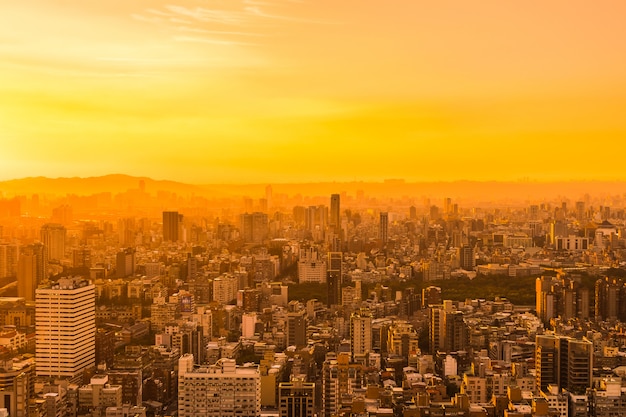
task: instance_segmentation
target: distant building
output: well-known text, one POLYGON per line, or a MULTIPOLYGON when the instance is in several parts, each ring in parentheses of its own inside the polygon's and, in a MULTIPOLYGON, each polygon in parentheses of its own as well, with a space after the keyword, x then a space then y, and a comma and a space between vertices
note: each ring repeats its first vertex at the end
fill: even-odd
POLYGON ((353 313, 350 318, 350 344, 352 360, 356 362, 358 357, 363 357, 372 351, 372 315, 370 311, 365 309, 362 309, 353 313))
POLYGON ((128 248, 124 250, 117 253, 116 258, 116 273, 117 277, 122 278, 130 276, 134 274, 135 268, 135 256, 136 250, 133 248, 128 248))
POLYGON ((180 227, 182 223, 183 215, 178 213, 177 211, 165 211, 162 213, 163 221, 163 240, 167 242, 177 242, 181 239, 180 232, 180 227))
POLYGON ((386 212, 381 212, 379 216, 379 238, 383 246, 387 245, 388 239, 388 213, 386 212))
POLYGON ((48 260, 61 260, 65 258, 65 250, 66 228, 60 224, 49 223, 42 225, 40 233, 42 242, 47 250, 48 260))
POLYGON ((329 225, 337 230, 341 227, 340 201, 340 194, 331 194, 330 201, 330 218, 329 225))
POLYGON ((467 245, 463 245, 458 249, 459 256, 459 260, 460 268, 467 271, 472 271, 475 267, 475 258, 473 248, 467 245))
POLYGON ((0 278, 9 277, 15 277, 17 273, 18 260, 19 250, 19 246, 15 244, 6 244, 0 243, 0 278))
POLYGON ((328 297, 327 302, 328 306, 341 304, 342 269, 343 257, 342 252, 328 252, 327 273, 327 285, 328 297))
POLYGON ((298 263, 298 281, 301 283, 307 283, 311 282, 320 283, 325 283, 327 280, 327 264, 325 259, 320 254, 318 248, 314 247, 303 249, 300 252, 300 257, 298 263))
POLYGON ((250 214, 246 213, 240 215, 240 225, 241 235, 245 243, 250 243, 261 244, 267 240, 269 235, 269 228, 268 217, 266 213, 257 212, 250 214))

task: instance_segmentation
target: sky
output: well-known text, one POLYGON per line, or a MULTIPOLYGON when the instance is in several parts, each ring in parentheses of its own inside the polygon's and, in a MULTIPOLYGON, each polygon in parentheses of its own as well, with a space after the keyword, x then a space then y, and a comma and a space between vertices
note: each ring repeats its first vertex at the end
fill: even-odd
POLYGON ((334 181, 374 181, 402 177, 408 181, 494 180, 626 180, 623 157, 626 146, 626 1, 590 2, 586 0, 517 1, 399 0, 25 0, 0 3, 0 180, 35 176, 82 177, 119 173, 195 183, 239 183, 334 181))

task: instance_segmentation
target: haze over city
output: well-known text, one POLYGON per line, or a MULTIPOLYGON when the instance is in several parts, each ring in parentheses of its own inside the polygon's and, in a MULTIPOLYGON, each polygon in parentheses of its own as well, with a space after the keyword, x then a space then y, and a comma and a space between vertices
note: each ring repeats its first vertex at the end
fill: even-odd
POLYGON ((478 1, 360 0, 25 0, 0 3, 0 417, 626 417, 626 172, 623 168, 626 133, 626 1, 478 1))

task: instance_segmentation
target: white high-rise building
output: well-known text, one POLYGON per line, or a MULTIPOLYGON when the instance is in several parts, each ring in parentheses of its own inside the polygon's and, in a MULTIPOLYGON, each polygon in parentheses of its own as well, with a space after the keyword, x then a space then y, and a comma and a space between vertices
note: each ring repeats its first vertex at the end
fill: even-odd
POLYGON ((83 277, 62 278, 49 286, 36 289, 36 376, 68 379, 73 382, 82 383, 83 371, 95 366, 95 286, 83 277))
POLYGON ((359 357, 365 357, 366 354, 372 351, 372 315, 370 311, 362 308, 361 310, 353 313, 350 319, 350 335, 352 360, 356 362, 359 357))
POLYGON ((261 412, 261 379, 258 367, 238 367, 233 359, 222 359, 214 365, 198 367, 194 367, 194 357, 190 354, 184 354, 179 360, 178 393, 178 416, 183 417, 258 417, 261 412))

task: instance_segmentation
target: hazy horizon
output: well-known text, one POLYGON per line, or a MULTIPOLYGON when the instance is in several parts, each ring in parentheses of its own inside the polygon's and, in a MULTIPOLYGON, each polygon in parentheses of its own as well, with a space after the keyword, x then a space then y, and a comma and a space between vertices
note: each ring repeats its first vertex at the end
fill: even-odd
POLYGON ((505 3, 494 0, 467 3, 445 0, 434 3, 400 0, 392 4, 368 0, 355 3, 324 0, 237 0, 222 2, 145 0, 97 2, 37 0, 0 5, 0 178, 97 176, 115 172, 203 184, 263 182, 372 181, 398 177, 410 182, 468 180, 626 180, 626 173, 611 157, 625 147, 626 119, 622 116, 626 95, 626 27, 623 23, 626 3, 616 0, 595 4, 579 1, 505 3))

